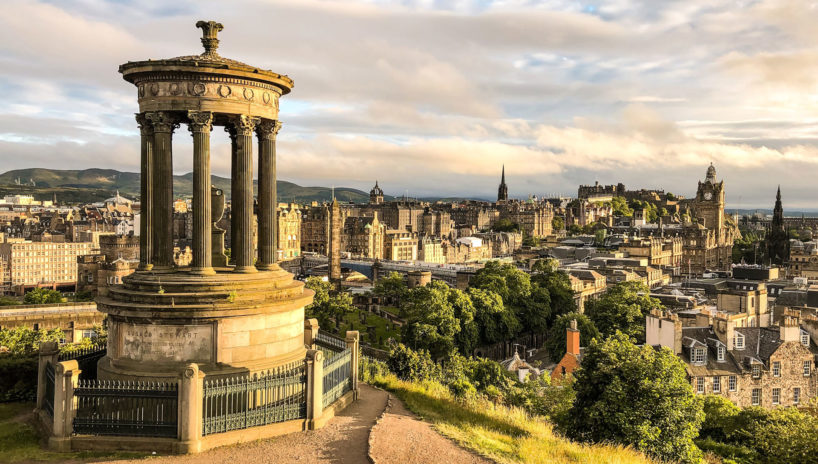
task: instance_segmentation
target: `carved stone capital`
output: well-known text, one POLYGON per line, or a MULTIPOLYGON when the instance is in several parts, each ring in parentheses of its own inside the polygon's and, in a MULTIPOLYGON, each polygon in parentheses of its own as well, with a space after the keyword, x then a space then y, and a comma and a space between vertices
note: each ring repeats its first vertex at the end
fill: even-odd
POLYGON ((154 132, 157 133, 173 133, 174 130, 179 127, 179 121, 171 112, 159 111, 157 112, 149 112, 145 113, 146 118, 152 123, 154 132))
POLYGON ((231 124, 236 135, 247 136, 252 136, 254 131, 260 120, 261 119, 257 117, 253 117, 246 115, 240 115, 232 118, 230 126, 231 124))
POLYGON ((212 130, 213 114, 212 112, 204 111, 196 111, 190 110, 188 113, 188 128, 191 133, 200 132, 209 132, 212 130))
POLYGON ((282 125, 281 121, 264 119, 256 126, 256 130, 259 140, 275 140, 278 133, 282 125))
POLYGON ((152 136, 154 132, 153 126, 151 122, 146 118, 145 114, 141 113, 136 113, 135 117, 142 136, 152 136))

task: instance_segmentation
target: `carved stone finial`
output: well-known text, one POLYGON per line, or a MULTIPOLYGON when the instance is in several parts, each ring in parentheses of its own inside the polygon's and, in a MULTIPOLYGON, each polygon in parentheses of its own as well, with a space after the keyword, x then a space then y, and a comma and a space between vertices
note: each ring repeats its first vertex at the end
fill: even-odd
POLYGON ((222 24, 214 21, 199 21, 195 24, 197 28, 201 28, 203 32, 203 36, 201 41, 205 49, 203 56, 218 56, 216 51, 218 47, 219 41, 217 35, 224 28, 222 24))

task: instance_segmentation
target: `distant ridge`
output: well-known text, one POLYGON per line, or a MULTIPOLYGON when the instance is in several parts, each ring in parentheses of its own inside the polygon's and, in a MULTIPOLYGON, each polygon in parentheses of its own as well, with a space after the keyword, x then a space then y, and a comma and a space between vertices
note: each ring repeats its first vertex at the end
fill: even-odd
MULTIPOLYGON (((140 186, 140 174, 109 169, 60 170, 43 168, 30 168, 8 171, 0 175, 0 195, 19 194, 29 194, 41 199, 49 200, 56 193, 59 201, 73 203, 89 203, 103 200, 111 196, 117 190, 124 196, 137 199, 140 186)), ((327 187, 304 187, 280 179, 277 183, 278 198, 280 202, 294 202, 331 201, 333 189, 327 187)), ((333 190, 338 201, 361 203, 369 201, 369 193, 352 188, 339 187, 333 190)), ((192 194, 192 173, 174 176, 174 196, 188 196, 192 194)), ((226 196, 230 197, 230 179, 213 175, 212 184, 225 191, 226 196)), ((385 199, 393 199, 387 195, 385 199)))

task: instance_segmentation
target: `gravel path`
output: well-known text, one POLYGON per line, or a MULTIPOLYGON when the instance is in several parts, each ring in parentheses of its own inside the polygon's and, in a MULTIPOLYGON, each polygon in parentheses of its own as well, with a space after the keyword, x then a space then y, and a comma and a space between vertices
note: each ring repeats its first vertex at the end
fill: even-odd
POLYGON ((370 454, 375 464, 422 464, 445 463, 472 464, 489 464, 493 462, 476 455, 458 446, 435 431, 429 423, 421 421, 412 413, 406 409, 402 402, 395 398, 390 396, 387 407, 382 417, 370 433, 370 454))

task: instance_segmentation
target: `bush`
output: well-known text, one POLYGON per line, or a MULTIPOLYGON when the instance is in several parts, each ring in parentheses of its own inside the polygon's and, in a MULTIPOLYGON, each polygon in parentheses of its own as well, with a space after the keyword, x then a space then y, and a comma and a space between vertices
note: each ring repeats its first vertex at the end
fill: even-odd
POLYGON ((64 335, 60 329, 53 329, 46 331, 38 331, 25 327, 17 327, 12 329, 0 329, 0 347, 5 347, 12 355, 27 355, 37 352, 41 343, 47 341, 59 341, 63 339, 64 335))
POLYGON ((37 392, 38 362, 38 357, 29 355, 23 356, 8 355, 0 355, 0 402, 19 401, 35 401, 37 392))
POLYGON ((24 301, 25 304, 51 304, 64 302, 65 299, 59 291, 42 288, 35 288, 25 294, 24 301))
POLYGON ((366 357, 360 357, 359 366, 359 377, 362 382, 371 383, 378 377, 383 377, 389 374, 389 370, 385 362, 366 357))
POLYGON ((414 351, 402 344, 398 344, 390 350, 389 358, 386 364, 390 371, 403 380, 413 381, 436 380, 441 377, 440 367, 432 360, 428 351, 424 350, 414 351))

